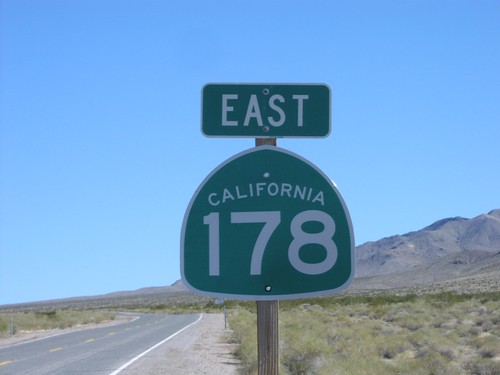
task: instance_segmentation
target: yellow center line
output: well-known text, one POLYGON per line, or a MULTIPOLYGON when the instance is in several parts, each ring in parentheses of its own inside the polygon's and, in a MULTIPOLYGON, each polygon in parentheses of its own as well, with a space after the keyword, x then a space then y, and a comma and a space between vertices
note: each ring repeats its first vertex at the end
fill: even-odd
POLYGON ((107 335, 112 335, 116 334, 116 332, 111 332, 107 335))
POLYGON ((9 361, 0 362, 0 366, 6 365, 11 363, 14 361, 10 360, 7 360, 9 361))
POLYGON ((57 348, 56 348, 49 350, 49 352, 53 352, 63 350, 63 348, 61 347, 57 348))
POLYGON ((86 340, 84 341, 88 343, 93 341, 96 339, 87 339, 89 340, 86 340))

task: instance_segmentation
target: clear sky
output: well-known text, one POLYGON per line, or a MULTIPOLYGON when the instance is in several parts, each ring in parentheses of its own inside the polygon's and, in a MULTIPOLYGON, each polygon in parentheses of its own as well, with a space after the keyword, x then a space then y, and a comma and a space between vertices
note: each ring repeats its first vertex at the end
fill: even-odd
POLYGON ((332 90, 332 132, 327 139, 279 139, 278 144, 313 162, 337 183, 351 214, 357 244, 417 230, 441 218, 456 216, 473 217, 500 207, 500 2, 496 0, 288 1, 32 0, 0 0, 0 304, 97 294, 170 284, 179 279, 179 243, 183 215, 193 194, 204 178, 224 160, 254 145, 253 139, 203 137, 200 131, 201 87, 208 82, 328 83, 332 90))

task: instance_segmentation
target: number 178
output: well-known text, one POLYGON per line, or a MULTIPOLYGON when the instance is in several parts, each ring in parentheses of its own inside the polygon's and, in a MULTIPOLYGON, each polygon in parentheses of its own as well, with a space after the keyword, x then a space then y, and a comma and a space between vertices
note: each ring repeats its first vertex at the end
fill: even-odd
MULTIPOLYGON (((290 229, 293 239, 288 248, 288 258, 292 266, 299 272, 310 275, 317 275, 327 272, 335 265, 338 253, 336 245, 333 239, 336 227, 333 218, 325 212, 317 210, 307 210, 299 213, 292 219, 290 229), (299 254, 301 248, 309 244, 317 244, 323 246, 326 251, 325 259, 317 263, 308 263, 301 260, 299 254), (324 226, 320 232, 310 233, 304 231, 301 226, 307 222, 319 222, 324 226)), ((256 211, 252 212, 231 212, 230 219, 232 224, 265 223, 257 238, 252 253, 250 271, 250 275, 261 275, 263 256, 270 238, 281 222, 281 211, 256 211)), ((213 212, 203 217, 203 223, 209 226, 209 276, 220 276, 220 216, 218 212, 213 212)))

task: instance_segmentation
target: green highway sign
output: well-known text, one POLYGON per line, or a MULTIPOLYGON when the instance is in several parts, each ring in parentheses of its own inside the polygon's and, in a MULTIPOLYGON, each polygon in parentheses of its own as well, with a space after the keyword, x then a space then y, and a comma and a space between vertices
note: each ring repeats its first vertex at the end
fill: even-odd
POLYGON ((206 84, 202 90, 202 133, 209 137, 241 137, 264 138, 297 137, 325 137, 329 135, 331 127, 331 90, 326 84, 206 84))
POLYGON ((346 205, 334 184, 322 171, 305 159, 287 150, 272 146, 260 146, 238 154, 227 160, 210 173, 198 188, 190 202, 184 217, 181 234, 181 274, 186 285, 197 292, 217 297, 254 300, 270 300, 300 298, 337 292, 347 286, 354 276, 354 237, 350 218, 346 205))

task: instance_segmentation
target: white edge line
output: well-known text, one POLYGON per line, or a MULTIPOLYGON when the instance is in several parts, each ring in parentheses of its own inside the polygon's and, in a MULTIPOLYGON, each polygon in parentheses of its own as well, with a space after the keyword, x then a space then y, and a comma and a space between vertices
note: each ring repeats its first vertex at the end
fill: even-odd
POLYGON ((202 319, 203 315, 204 314, 200 314, 199 318, 194 322, 189 324, 160 342, 156 344, 140 354, 135 357, 108 375, 116 375, 118 374, 133 363, 151 351, 155 349, 175 336, 192 326, 196 324, 202 319))

